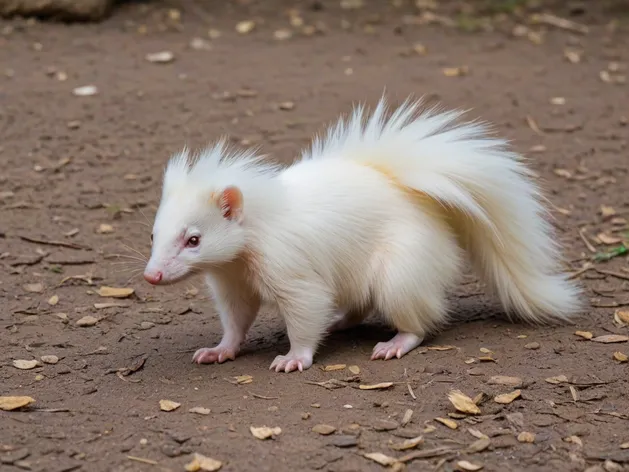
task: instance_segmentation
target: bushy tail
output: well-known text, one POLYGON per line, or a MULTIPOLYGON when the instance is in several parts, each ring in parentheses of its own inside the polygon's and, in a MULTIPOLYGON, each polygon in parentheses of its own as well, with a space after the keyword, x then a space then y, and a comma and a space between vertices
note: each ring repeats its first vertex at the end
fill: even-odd
POLYGON ((559 250, 546 214, 534 175, 525 165, 521 156, 507 149, 507 141, 489 137, 489 126, 479 122, 456 123, 463 111, 440 111, 434 108, 421 111, 421 101, 408 101, 398 108, 387 118, 387 104, 383 97, 372 115, 367 117, 363 106, 356 107, 349 121, 342 119, 328 130, 327 136, 315 140, 310 150, 304 154, 303 159, 347 159, 371 166, 396 179, 396 184, 428 196, 456 215, 454 226, 478 273, 501 301, 508 315, 515 315, 532 323, 547 323, 569 320, 581 310, 580 290, 561 273, 559 250))

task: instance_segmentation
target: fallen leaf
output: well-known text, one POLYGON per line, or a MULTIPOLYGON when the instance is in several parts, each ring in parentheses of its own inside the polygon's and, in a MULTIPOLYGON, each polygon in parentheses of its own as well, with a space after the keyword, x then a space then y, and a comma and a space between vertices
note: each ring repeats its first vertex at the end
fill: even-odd
POLYGON ((56 294, 49 298, 48 303, 49 305, 54 306, 58 304, 59 300, 59 296, 56 294))
POLYGON ((378 452, 372 453, 364 453, 364 457, 369 459, 385 467, 390 466, 397 463, 399 461, 394 458, 378 452))
POLYGON ((464 471, 478 471, 482 469, 484 465, 480 464, 475 464, 465 460, 461 460, 456 463, 458 469, 464 471))
POLYGON ((552 171, 557 175, 557 176, 565 178, 570 178, 572 177, 572 173, 565 169, 557 168, 552 171))
POLYGON ((468 432, 473 436, 478 439, 488 439, 488 436, 476 429, 472 428, 467 428, 468 432))
POLYGON ((203 407, 193 407, 189 409, 190 414, 191 413, 203 415, 208 415, 211 413, 211 409, 203 407))
POLYGON ((389 445, 393 449, 399 451, 411 449, 423 444, 424 442, 423 436, 417 436, 417 437, 405 440, 400 443, 396 443, 389 445))
POLYGON ((248 21, 242 21, 238 23, 237 24, 235 28, 238 33, 241 34, 247 34, 251 32, 255 29, 256 25, 255 21, 250 20, 246 20, 248 21))
POLYGON ((614 245, 622 243, 624 240, 622 237, 614 236, 609 235, 603 232, 601 233, 600 233, 596 236, 599 241, 603 244, 608 245, 614 245))
POLYGON ((359 366, 355 365, 352 365, 348 367, 348 369, 352 374, 356 375, 360 374, 361 370, 360 370, 359 366))
POLYGON ((427 346, 426 348, 427 350, 436 351, 446 351, 456 349, 456 347, 451 345, 438 345, 436 346, 427 346))
POLYGON ((160 400, 159 402, 160 410, 168 412, 173 411, 180 407, 181 405, 182 404, 169 400, 160 400))
POLYGON ((434 420, 444 425, 453 430, 458 428, 458 424, 453 420, 446 418, 440 417, 438 417, 434 420))
POLYGON ((83 317, 76 321, 76 325, 80 327, 88 327, 93 326, 97 323, 98 323, 99 319, 89 315, 83 317))
POLYGON ((487 348, 483 347, 482 347, 478 350, 481 350, 479 351, 485 354, 493 354, 493 352, 487 348))
POLYGON ((342 370, 346 368, 346 364, 338 364, 334 365, 328 365, 322 368, 324 369, 321 370, 326 371, 333 371, 342 370))
POLYGON ((411 421, 413 414, 414 413, 412 409, 407 409, 405 412, 401 421, 401 424, 402 426, 406 426, 411 421))
POLYGON ((34 368, 38 366, 39 362, 36 360, 13 360, 13 366, 19 369, 24 370, 29 370, 34 368))
POLYGON ((605 219, 610 218, 616 215, 616 211, 613 207, 604 205, 601 205, 600 210, 600 212, 601 216, 605 219))
POLYGON ((359 385, 359 389, 364 390, 368 390, 385 389, 390 387, 394 384, 391 382, 382 382, 384 383, 380 383, 371 385, 359 385))
POLYGON ((570 63, 575 64, 579 63, 581 60, 581 53, 580 53, 576 51, 569 50, 564 51, 564 56, 570 63))
POLYGON ((588 340, 590 340, 593 338, 593 334, 591 332, 585 331, 576 331, 574 334, 588 340))
POLYGON ((497 375, 499 376, 493 376, 487 380, 487 384, 510 386, 516 388, 521 387, 523 383, 522 379, 518 377, 503 376, 497 375))
POLYGON ((491 444, 491 440, 487 437, 482 437, 475 441, 467 448, 466 448, 464 452, 469 454, 481 452, 487 449, 491 444))
POLYGON ((134 288, 118 288, 114 287, 102 286, 97 292, 99 296, 103 297, 116 298, 124 298, 128 297, 134 293, 134 288))
POLYGON ((170 51, 158 51, 160 52, 150 53, 145 56, 147 61, 153 63, 164 64, 173 62, 175 58, 174 54, 170 51))
POLYGON ((32 397, 26 396, 0 396, 0 410, 7 411, 11 411, 19 409, 29 405, 35 401, 32 397))
POLYGON ((521 392, 520 390, 516 390, 510 393, 498 395, 499 396, 494 397, 494 401, 501 404, 509 404, 513 402, 513 401, 521 396, 521 392))
POLYGON ((517 440, 522 443, 534 443, 536 438, 535 434, 530 432, 522 432, 517 436, 517 440))
POLYGON ((312 427, 312 431, 322 435, 328 435, 333 433, 337 430, 334 426, 323 424, 319 424, 312 427))
POLYGON ((609 334, 611 335, 604 335, 596 337, 592 339, 593 342, 606 343, 617 343, 629 341, 629 336, 623 335, 609 334))
POLYGON ((480 414, 481 412, 478 406, 474 403, 472 399, 458 390, 452 390, 448 395, 449 400, 457 410, 463 413, 472 414, 480 414))
POLYGON ((629 310, 616 310, 614 317, 615 321, 619 323, 620 324, 629 324, 629 310))
POLYGON ((85 96, 92 96, 98 94, 98 89, 96 86, 92 85, 86 85, 88 86, 84 86, 78 87, 73 89, 73 94, 76 96, 84 97, 85 96))
POLYGON ((484 362, 497 362, 493 357, 489 356, 482 356, 478 358, 479 361, 484 362))
POLYGON ((468 74, 470 69, 466 66, 459 66, 461 67, 456 67, 444 68, 443 70, 443 74, 447 77, 455 77, 464 76, 468 74))
POLYGON ((627 362, 629 361, 629 357, 625 354, 621 352, 614 352, 613 356, 615 360, 616 360, 620 362, 627 362))
POLYGON ((110 234, 114 232, 114 229, 112 225, 103 223, 104 224, 100 224, 98 228, 96 229, 96 233, 101 234, 110 234))
POLYGON ((252 383, 254 378, 250 375, 242 375, 240 376, 236 376, 232 378, 234 378, 236 383, 240 385, 252 383))
POLYGON ((188 472, 196 472, 200 471, 207 472, 214 472, 219 470, 222 466, 222 462, 202 455, 197 453, 195 453, 191 462, 185 465, 185 470, 188 472))
POLYGON ((264 426, 258 427, 250 426, 250 431, 254 437, 261 440, 265 440, 270 438, 274 438, 279 435, 280 435, 282 431, 280 427, 276 427, 272 428, 264 426))
POLYGON ((30 284, 27 284, 23 285, 23 289, 27 292, 32 293, 41 293, 44 289, 44 287, 42 283, 34 283, 30 284))
POLYGON ((560 375, 558 376, 550 377, 545 379, 545 381, 549 383, 554 384, 568 383, 569 379, 564 375, 560 375))
POLYGON ((56 364, 59 362, 59 358, 57 356, 53 355, 44 355, 40 358, 44 363, 49 364, 56 364))

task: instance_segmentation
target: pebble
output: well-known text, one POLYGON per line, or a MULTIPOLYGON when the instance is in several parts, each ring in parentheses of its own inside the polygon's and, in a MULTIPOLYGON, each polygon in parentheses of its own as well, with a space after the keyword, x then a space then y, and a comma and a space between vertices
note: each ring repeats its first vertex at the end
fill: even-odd
POLYGON ((340 448, 355 447, 358 443, 356 436, 350 435, 340 435, 333 437, 329 444, 340 448))
POLYGON ((143 330, 147 330, 150 329, 155 326, 155 323, 147 321, 145 321, 140 324, 140 328, 143 330))
POLYGON ((47 364, 56 364, 59 362, 59 358, 57 356, 53 355, 43 355, 45 356, 41 356, 42 363, 43 362, 47 364))
POLYGON ((94 326, 99 320, 91 315, 87 315, 78 320, 77 319, 76 325, 80 327, 87 327, 94 326))
POLYGON ((537 342, 532 342, 530 343, 529 343, 524 346, 526 349, 535 350, 539 349, 540 348, 540 344, 537 342))
POLYGON ((30 455, 30 451, 26 448, 20 448, 22 449, 17 449, 1 455, 0 458, 0 462, 4 464, 13 464, 16 462, 24 459, 30 455))
POLYGON ((400 426, 397 422, 389 420, 377 420, 372 426, 375 431, 390 431, 398 428, 400 426))

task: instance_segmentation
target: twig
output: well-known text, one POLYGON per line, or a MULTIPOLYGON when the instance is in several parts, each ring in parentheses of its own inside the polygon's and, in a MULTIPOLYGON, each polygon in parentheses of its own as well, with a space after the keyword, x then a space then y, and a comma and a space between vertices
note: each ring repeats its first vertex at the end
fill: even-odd
POLYGON ((414 400, 417 400, 417 398, 409 382, 408 384, 407 382, 407 386, 409 393, 414 400))
POLYGON ((147 464, 152 465, 158 465, 158 462, 153 460, 143 458, 139 457, 133 456, 128 455, 127 458, 130 460, 147 464))
POLYGON ((596 269, 596 273, 597 272, 601 274, 610 276, 618 278, 624 280, 629 280, 629 275, 627 275, 617 272, 600 269, 596 269))
POLYGON ((91 252, 92 248, 74 243, 70 242, 62 241, 50 240, 46 240, 34 238, 27 236, 19 235, 19 238, 25 241, 37 244, 64 247, 72 249, 81 250, 87 250, 91 252))
POLYGON ((273 397, 265 396, 254 393, 250 391, 247 392, 254 398, 256 398, 266 400, 275 400, 280 398, 278 397, 273 397))
POLYGON ((579 270, 571 274, 568 278, 568 280, 576 279, 586 272, 594 268, 591 264, 584 264, 584 266, 579 270))
POLYGON ((68 412, 72 411, 68 408, 33 408, 32 411, 41 412, 51 413, 64 412, 68 412))
POLYGON ((590 252, 595 253, 597 252, 596 248, 594 247, 586 237, 584 233, 585 233, 585 228, 581 228, 579 231, 579 235, 582 240, 590 252))

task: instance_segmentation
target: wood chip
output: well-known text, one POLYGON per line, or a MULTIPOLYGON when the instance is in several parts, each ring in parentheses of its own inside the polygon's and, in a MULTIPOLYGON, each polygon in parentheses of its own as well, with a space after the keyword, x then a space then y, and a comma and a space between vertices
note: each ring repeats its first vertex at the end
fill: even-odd
POLYGON ((325 424, 319 424, 312 427, 312 431, 319 434, 324 435, 329 435, 335 432, 336 428, 333 426, 325 424))
POLYGON ((348 369, 352 374, 356 375, 360 374, 361 370, 360 370, 359 366, 355 365, 352 365, 348 367, 348 369))
POLYGON ((119 288, 115 287, 101 286, 97 292, 99 296, 103 297, 114 298, 126 298, 134 293, 134 288, 119 288))
POLYGON ((472 414, 480 414, 481 412, 480 408, 476 405, 472 399, 463 393, 459 390, 453 390, 449 392, 448 397, 449 400, 457 410, 463 413, 472 414))
POLYGON ((517 437, 517 440, 522 443, 534 443, 536 438, 536 436, 534 433, 522 431, 517 437))
POLYGON ((13 366, 21 370, 30 370, 38 366, 39 362, 36 360, 21 360, 17 359, 19 360, 13 360, 13 366))
POLYGON ((399 451, 411 449, 423 444, 424 442, 423 436, 417 436, 417 437, 406 440, 400 443, 394 443, 389 446, 393 449, 399 451))
POLYGON ((240 375, 242 376, 237 376, 233 377, 235 381, 235 383, 239 385, 248 384, 253 382, 253 377, 250 375, 240 375))
POLYGON ((181 404, 170 400, 161 400, 160 399, 159 404, 161 410, 167 412, 173 411, 177 409, 181 406, 181 404))
POLYGON ((453 430, 458 428, 458 424, 453 420, 446 418, 440 417, 438 417, 434 420, 444 425, 453 430))
POLYGON ((574 334, 588 340, 590 340, 593 338, 593 334, 591 332, 587 331, 576 331, 574 334))
POLYGON ((223 466, 222 462, 202 455, 197 453, 195 453, 191 462, 185 465, 185 470, 188 472, 196 472, 200 471, 207 472, 214 472, 219 470, 223 466))
POLYGON ((265 426, 259 427, 250 426, 250 431, 253 436, 261 440, 265 440, 270 438, 274 439, 275 437, 281 435, 282 431, 280 427, 273 427, 273 428, 265 426))
POLYGON ((383 466, 387 467, 397 463, 399 461, 394 458, 378 452, 372 453, 364 453, 364 457, 373 461, 383 466))
POLYGON ((448 345, 438 345, 434 346, 427 346, 426 349, 432 351, 446 351, 456 349, 456 346, 448 345))
POLYGON ((359 389, 364 390, 372 390, 385 389, 389 388, 393 386, 393 382, 382 382, 384 383, 380 383, 371 385, 359 385, 359 389))
POLYGON ((520 390, 516 390, 510 393, 498 395, 499 396, 494 397, 494 401, 497 403, 502 404, 509 404, 513 402, 513 401, 521 396, 521 392, 520 390))
POLYGON ((11 411, 19 409, 29 405, 35 401, 32 397, 26 396, 0 396, 0 410, 7 411, 11 411))
POLYGON ((173 62, 175 58, 174 53, 170 51, 158 51, 160 52, 150 53, 145 56, 145 57, 148 62, 159 64, 167 64, 173 62))
POLYGON ((500 376, 494 376, 490 377, 487 381, 488 384, 510 386, 515 388, 522 387, 523 383, 522 379, 518 377, 503 376, 499 375, 500 376))
POLYGON ((342 370, 346 368, 346 364, 337 364, 333 365, 328 365, 322 368, 322 370, 327 372, 331 371, 335 371, 342 370))
POLYGON ((623 335, 609 334, 611 335, 604 335, 596 337, 592 339, 593 342, 606 343, 619 343, 629 341, 629 336, 623 335))
POLYGON ((482 469, 484 465, 480 464, 475 464, 465 460, 461 460, 456 463, 457 469, 464 471, 478 471, 482 469))

